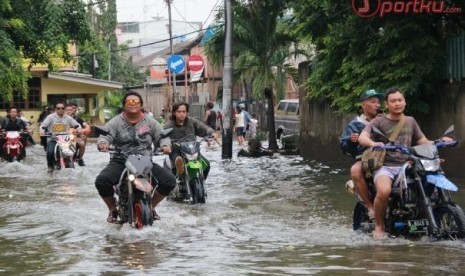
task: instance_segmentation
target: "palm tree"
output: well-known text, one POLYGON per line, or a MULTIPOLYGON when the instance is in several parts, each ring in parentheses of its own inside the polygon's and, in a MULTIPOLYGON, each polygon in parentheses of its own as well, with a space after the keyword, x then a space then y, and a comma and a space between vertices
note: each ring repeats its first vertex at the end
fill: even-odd
MULTIPOLYGON (((267 98, 268 102, 268 126, 269 149, 278 150, 275 131, 273 94, 269 89, 275 89, 278 96, 284 95, 286 77, 291 71, 286 62, 290 56, 303 52, 297 50, 291 51, 291 45, 297 45, 297 39, 286 28, 285 22, 283 15, 286 10, 286 1, 267 0, 263 1, 234 2, 233 6, 234 22, 233 33, 234 83, 243 82, 246 90, 251 90, 254 98, 267 98)), ((220 29, 204 47, 211 64, 221 65, 223 53, 224 31, 220 29)))

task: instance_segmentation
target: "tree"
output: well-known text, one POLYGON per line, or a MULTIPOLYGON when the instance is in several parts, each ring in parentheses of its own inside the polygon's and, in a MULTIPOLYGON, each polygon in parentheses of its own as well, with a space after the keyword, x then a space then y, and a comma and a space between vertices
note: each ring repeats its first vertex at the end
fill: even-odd
POLYGON ((105 79, 126 83, 128 86, 137 85, 143 82, 145 77, 144 72, 140 72, 138 68, 133 65, 127 53, 127 45, 118 45, 115 33, 117 26, 117 19, 116 0, 109 0, 97 2, 99 13, 98 15, 93 8, 89 8, 89 16, 94 23, 92 27, 92 39, 80 47, 80 54, 79 71, 84 73, 93 74, 96 78, 105 79), (94 66, 94 61, 98 64, 98 68, 94 66))
MULTIPOLYGON (((233 31, 234 82, 243 81, 246 85, 250 83, 253 97, 258 98, 264 97, 264 90, 269 91, 269 88, 276 88, 278 96, 284 94, 286 76, 291 72, 290 67, 286 63, 287 59, 299 51, 291 52, 291 45, 297 45, 297 38, 289 33, 283 16, 287 6, 286 1, 274 0, 266 0, 264 1, 236 1, 233 5, 234 22, 233 31)), ((219 29, 206 44, 205 49, 211 63, 219 65, 222 61, 224 40, 224 31, 219 29)), ((268 113, 269 149, 279 149, 276 140, 275 126, 270 123, 274 121, 273 97, 267 97, 269 105, 268 113)))
MULTIPOLYGON (((408 14, 390 14, 383 17, 361 18, 353 12, 349 2, 333 0, 324 0, 320 1, 301 1, 293 3, 294 16, 293 23, 296 34, 311 41, 316 47, 316 57, 312 62, 312 70, 308 84, 308 98, 328 99, 339 112, 352 112, 357 111, 356 103, 361 92, 370 88, 382 91, 392 86, 396 86, 404 89, 408 101, 412 103, 408 106, 410 111, 427 112, 429 107, 424 101, 424 96, 434 92, 441 68, 444 52, 441 33, 446 29, 450 30, 452 22, 464 22, 453 15, 448 21, 445 15, 420 14, 416 15, 408 14)), ((465 4, 456 1, 447 1, 457 6, 465 4)))
POLYGON ((79 0, 63 0, 59 2, 52 0, 33 1, 29 0, 2 0, 0 4, 0 68, 2 72, 0 79, 0 95, 8 100, 12 99, 14 92, 26 96, 28 91, 27 81, 30 76, 23 68, 23 58, 30 59, 30 66, 38 63, 47 64, 50 70, 54 70, 54 63, 53 58, 58 58, 68 61, 72 60, 68 48, 70 42, 81 43, 90 38, 90 31, 87 23, 84 3, 79 0))

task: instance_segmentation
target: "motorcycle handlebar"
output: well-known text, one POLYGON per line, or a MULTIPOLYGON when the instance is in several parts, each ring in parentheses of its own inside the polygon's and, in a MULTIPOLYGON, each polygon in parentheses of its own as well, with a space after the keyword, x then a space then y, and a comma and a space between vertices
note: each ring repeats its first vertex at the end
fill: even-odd
POLYGON ((459 143, 459 141, 457 140, 453 141, 435 141, 434 146, 435 144, 437 148, 452 147, 456 147, 459 143))
MULTIPOLYGON (((383 150, 383 149, 387 151, 401 151, 402 153, 409 154, 411 153, 410 148, 399 145, 386 145, 384 146, 379 146, 373 147, 373 150, 383 150)), ((434 144, 439 150, 439 148, 450 147, 454 147, 458 145, 459 141, 455 140, 456 141, 438 141, 434 142, 434 144)))

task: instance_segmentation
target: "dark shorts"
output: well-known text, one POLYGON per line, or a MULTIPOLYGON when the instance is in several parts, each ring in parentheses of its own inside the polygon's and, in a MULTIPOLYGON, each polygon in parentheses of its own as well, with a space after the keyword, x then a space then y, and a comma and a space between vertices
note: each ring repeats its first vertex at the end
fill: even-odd
MULTIPOLYGON (((114 191, 113 186, 118 184, 119 178, 125 167, 124 162, 119 162, 111 161, 100 173, 97 177, 95 181, 95 185, 101 197, 109 197, 113 195, 114 191)), ((158 184, 156 190, 161 194, 167 196, 176 185, 176 181, 175 177, 170 170, 166 169, 155 163, 154 162, 152 172, 155 179, 152 184, 154 185, 158 184)))
POLYGON ((236 135, 238 136, 242 136, 244 132, 244 127, 236 127, 236 135))

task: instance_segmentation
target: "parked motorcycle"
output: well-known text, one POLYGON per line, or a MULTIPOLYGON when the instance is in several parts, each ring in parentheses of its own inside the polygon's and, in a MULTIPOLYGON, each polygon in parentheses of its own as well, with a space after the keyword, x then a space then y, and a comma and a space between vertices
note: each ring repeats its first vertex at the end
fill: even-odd
MULTIPOLYGON (((405 147, 397 145, 388 145, 379 148, 388 151, 399 151, 408 156, 408 161, 402 166, 399 174, 393 182, 385 218, 385 229, 390 235, 411 238, 416 238, 426 235, 434 239, 456 239, 465 237, 465 215, 461 207, 452 201, 451 194, 459 189, 446 178, 440 164, 441 160, 438 153, 439 148, 456 146, 459 141, 447 142, 441 142, 439 138, 432 144, 405 147)), ((374 223, 368 216, 367 209, 360 197, 354 189, 352 181, 346 182, 346 188, 354 194, 358 201, 353 212, 353 229, 367 233, 374 231, 374 223)), ((372 177, 366 180, 369 186, 370 197, 374 200, 376 193, 372 177)), ((450 126, 443 136, 453 133, 454 127, 450 126)), ((376 133, 384 136, 379 130, 373 129, 376 133)))
MULTIPOLYGON (((176 186, 168 197, 170 199, 177 201, 181 201, 188 200, 191 204, 201 203, 205 203, 206 201, 207 194, 205 186, 204 169, 206 168, 206 164, 200 157, 200 148, 201 142, 197 141, 185 141, 194 135, 189 135, 177 141, 172 141, 173 149, 179 151, 183 159, 184 167, 184 177, 182 182, 178 182, 176 186)), ((164 167, 170 169, 175 174, 176 174, 175 170, 169 157, 167 157, 164 162, 164 167)), ((211 139, 211 137, 202 138, 202 141, 211 139)))
POLYGON ((3 146, 4 159, 8 161, 8 162, 21 161, 25 156, 25 149, 26 145, 24 145, 21 141, 21 136, 26 132, 20 131, 7 131, 1 134, 4 136, 5 142, 3 146))

